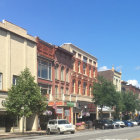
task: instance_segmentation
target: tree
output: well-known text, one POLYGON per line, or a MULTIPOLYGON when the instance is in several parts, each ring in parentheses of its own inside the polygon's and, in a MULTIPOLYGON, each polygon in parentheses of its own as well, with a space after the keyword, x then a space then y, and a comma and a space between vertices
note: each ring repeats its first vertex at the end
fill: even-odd
MULTIPOLYGON (((5 107, 6 105, 6 110, 10 113, 19 117, 23 117, 24 119, 24 116, 27 117, 31 116, 33 114, 39 114, 43 112, 46 108, 46 104, 47 105, 45 101, 46 101, 45 97, 42 96, 40 92, 40 88, 38 86, 34 81, 34 77, 31 74, 28 68, 25 68, 25 70, 21 72, 21 73, 17 79, 17 84, 12 86, 10 90, 9 88, 8 94, 8 98, 6 100, 5 107)), ((23 132, 24 134, 24 130, 23 128, 23 132)), ((23 124, 24 126, 24 123, 23 124)))
POLYGON ((97 82, 96 80, 93 84, 93 100, 94 104, 100 107, 101 108, 100 111, 100 116, 102 119, 102 114, 103 114, 102 110, 104 106, 110 107, 114 107, 112 106, 116 105, 117 100, 116 102, 117 91, 116 93, 115 86, 109 81, 108 81, 102 77, 100 76, 98 76, 97 82))
POLYGON ((138 99, 138 95, 133 93, 134 92, 129 92, 131 91, 127 92, 123 92, 121 93, 122 99, 122 101, 124 106, 122 110, 122 112, 125 120, 126 119, 130 119, 130 117, 133 117, 129 114, 134 114, 137 109, 139 112, 140 106, 140 100, 138 99))

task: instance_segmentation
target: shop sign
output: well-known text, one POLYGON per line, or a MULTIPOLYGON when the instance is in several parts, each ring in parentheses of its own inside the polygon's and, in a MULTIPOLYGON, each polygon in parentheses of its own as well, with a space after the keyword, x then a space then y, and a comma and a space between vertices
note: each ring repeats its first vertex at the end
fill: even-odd
POLYGON ((70 116, 70 111, 69 110, 65 110, 65 116, 70 116))
POLYGON ((72 107, 74 107, 74 103, 72 102, 67 102, 67 106, 72 107))
POLYGON ((56 111, 57 114, 62 114, 63 112, 63 108, 57 108, 56 111))

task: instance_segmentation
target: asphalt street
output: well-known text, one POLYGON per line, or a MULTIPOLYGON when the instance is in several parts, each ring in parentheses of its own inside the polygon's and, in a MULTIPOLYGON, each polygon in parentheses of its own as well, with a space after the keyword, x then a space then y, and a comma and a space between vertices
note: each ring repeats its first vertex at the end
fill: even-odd
POLYGON ((49 135, 35 136, 27 137, 13 138, 9 139, 12 140, 140 140, 140 126, 135 126, 137 127, 129 127, 117 129, 98 130, 93 130, 77 132, 74 134, 67 133, 62 135, 55 134, 53 135, 49 135))

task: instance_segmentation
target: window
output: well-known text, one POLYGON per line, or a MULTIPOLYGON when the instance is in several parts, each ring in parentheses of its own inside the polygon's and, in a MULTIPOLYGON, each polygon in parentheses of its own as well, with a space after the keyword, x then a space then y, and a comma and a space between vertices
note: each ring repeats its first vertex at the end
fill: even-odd
POLYGON ((86 95, 87 89, 87 85, 85 81, 83 84, 83 95, 86 95))
POLYGON ((83 74, 86 74, 86 64, 83 64, 83 74))
POLYGON ((81 63, 79 60, 78 65, 78 71, 80 74, 80 69, 81 63))
POLYGON ((58 81, 59 77, 58 70, 59 66, 58 63, 55 67, 55 79, 57 79, 58 81))
POLYGON ((58 86, 55 86, 55 95, 57 99, 58 96, 58 86))
POLYGON ((18 76, 13 75, 13 85, 16 85, 17 84, 17 80, 18 76))
POLYGON ((51 87, 53 86, 49 85, 45 85, 40 87, 41 88, 41 92, 43 95, 50 94, 51 94, 51 87))
POLYGON ((92 60, 90 58, 89 63, 92 64, 92 60))
POLYGON ((62 65, 61 70, 61 81, 64 81, 64 67, 62 65))
POLYGON ((75 93, 75 80, 73 80, 72 85, 72 92, 75 93))
POLYGON ((61 87, 61 95, 64 94, 64 89, 65 88, 61 87))
POLYGON ((51 80, 51 70, 52 64, 49 62, 44 61, 40 60, 39 59, 38 66, 38 77, 43 79, 50 80, 51 80))
POLYGON ((83 57, 83 62, 87 63, 87 57, 83 57))
POLYGON ((67 87, 66 89, 66 94, 70 93, 69 92, 69 89, 67 87))
POLYGON ((2 90, 2 73, 0 73, 0 90, 2 90))
POLYGON ((81 83, 82 82, 78 81, 78 94, 80 94, 81 90, 81 83))
POLYGON ((78 54, 78 58, 81 59, 81 54, 78 54))
POLYGON ((66 82, 69 82, 69 69, 67 69, 66 72, 66 82))

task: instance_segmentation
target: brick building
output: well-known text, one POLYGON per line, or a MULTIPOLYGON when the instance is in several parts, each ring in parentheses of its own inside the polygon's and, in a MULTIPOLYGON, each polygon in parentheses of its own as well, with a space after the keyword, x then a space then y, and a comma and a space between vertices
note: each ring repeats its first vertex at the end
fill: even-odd
POLYGON ((121 84, 122 88, 121 86, 121 90, 125 92, 132 91, 133 93, 138 95, 138 96, 140 100, 140 88, 137 87, 132 85, 133 84, 129 84, 125 81, 122 81, 121 84))
POLYGON ((41 115, 39 116, 41 129, 45 129, 45 126, 46 122, 50 119, 59 118, 64 118, 68 120, 70 122, 72 122, 73 117, 71 117, 72 115, 72 111, 71 106, 74 106, 74 102, 72 102, 70 93, 71 81, 71 74, 73 58, 73 54, 66 50, 60 47, 53 45, 50 44, 38 38, 36 38, 37 44, 37 48, 38 74, 38 84, 40 87, 42 95, 46 96, 46 101, 48 102, 48 106, 46 107, 46 111, 41 115))
MULTIPOLYGON (((107 80, 111 82, 115 85, 116 89, 116 91, 121 91, 121 79, 122 73, 115 70, 113 66, 112 69, 107 70, 103 71, 99 71, 98 74, 100 76, 102 76, 107 80)), ((103 113, 105 118, 112 118, 112 112, 113 112, 115 111, 110 108, 105 106, 103 109, 103 113)), ((98 110, 100 109, 99 107, 98 110)))
POLYGON ((90 119, 92 120, 96 118, 96 108, 92 101, 93 96, 92 93, 93 81, 96 79, 97 75, 97 59, 93 56, 80 49, 74 45, 69 43, 67 44, 63 44, 61 47, 72 53, 73 53, 74 57, 73 68, 71 75, 71 79, 72 85, 70 91, 71 96, 75 101, 76 105, 77 106, 73 107, 73 121, 74 125, 77 121, 85 121, 90 119))

